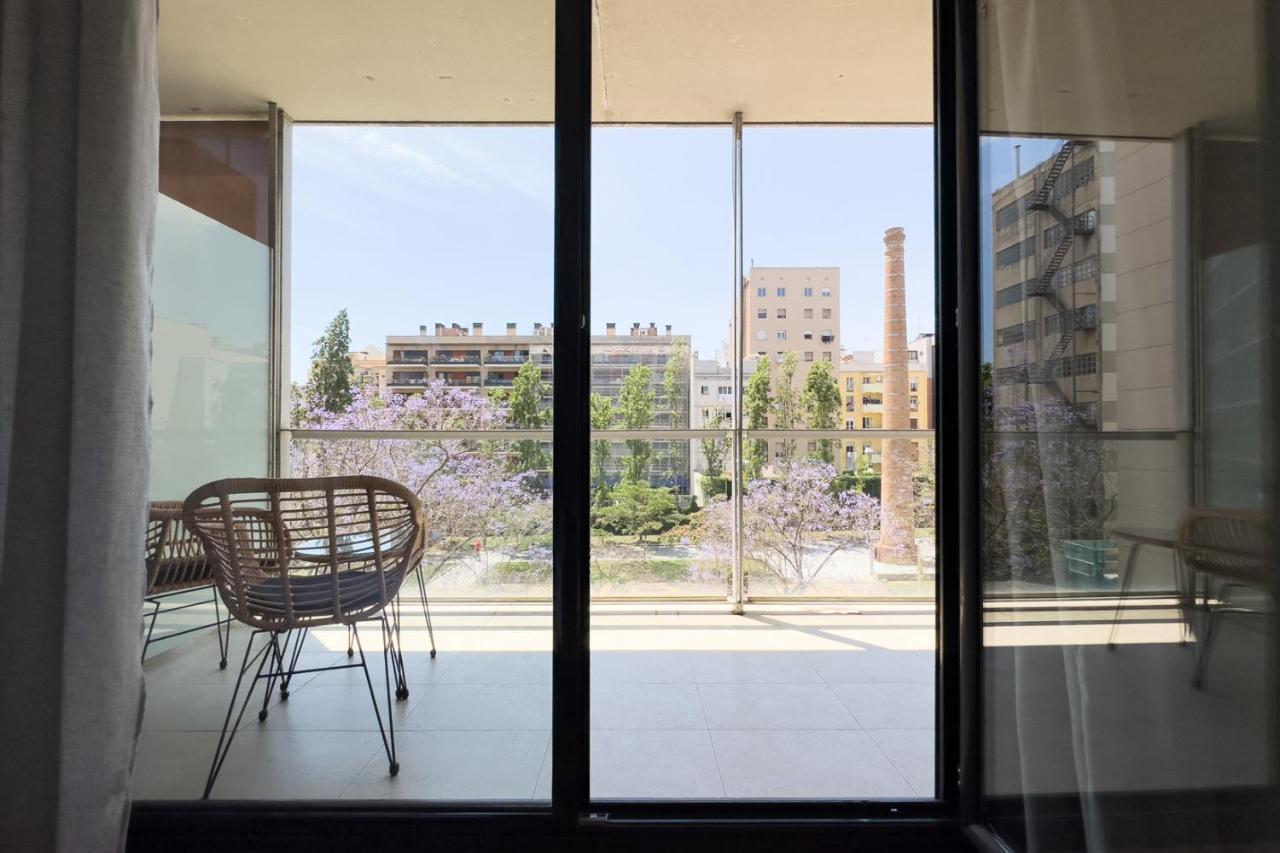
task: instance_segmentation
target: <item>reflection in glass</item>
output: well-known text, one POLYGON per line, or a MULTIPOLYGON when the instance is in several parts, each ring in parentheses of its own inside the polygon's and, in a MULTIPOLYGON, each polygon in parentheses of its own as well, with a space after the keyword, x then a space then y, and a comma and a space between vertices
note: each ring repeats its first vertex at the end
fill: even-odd
MULTIPOLYGON (((1065 5, 997 2, 985 5, 980 22, 983 102, 1000 105, 985 112, 981 147, 982 295, 982 567, 985 589, 984 762, 987 820, 1004 840, 1018 850, 1228 849, 1233 843, 1265 844, 1265 827, 1252 807, 1269 781, 1275 675, 1271 662, 1277 555, 1270 523, 1264 403, 1272 383, 1264 349, 1266 327, 1257 126, 1248 97, 1252 56, 1213 36, 1200 46, 1219 73, 1211 79, 1187 65, 1181 43, 1127 17, 1131 4, 1065 5), (1109 62, 1081 76, 1104 42, 1109 62), (1022 87, 1031 78, 1047 88, 1022 87)), ((1214 13, 1213 33, 1249 34, 1256 23, 1249 4, 1231 4, 1214 13)), ((1170 11, 1179 26, 1206 33, 1208 9, 1183 4, 1170 11)))

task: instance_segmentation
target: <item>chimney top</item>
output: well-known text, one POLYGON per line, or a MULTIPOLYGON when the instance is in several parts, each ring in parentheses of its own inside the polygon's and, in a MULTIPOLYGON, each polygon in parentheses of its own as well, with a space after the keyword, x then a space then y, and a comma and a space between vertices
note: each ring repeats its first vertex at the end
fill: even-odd
POLYGON ((472 322, 472 331, 473 335, 478 336, 483 335, 483 324, 478 322, 472 322))
POLYGON ((439 336, 443 334, 445 327, 443 323, 437 322, 434 325, 435 335, 439 336))
POLYGON ((665 332, 666 336, 670 337, 672 333, 672 324, 665 324, 665 332))
POLYGON ((426 336, 428 327, 423 323, 419 328, 419 336, 426 336))
POLYGON ((513 322, 507 322, 506 325, 506 334, 509 336, 515 336, 517 333, 517 324, 513 322))
POLYGON ((884 237, 885 244, 888 245, 895 243, 901 245, 905 239, 905 233, 903 228, 899 226, 895 226, 886 230, 884 237))

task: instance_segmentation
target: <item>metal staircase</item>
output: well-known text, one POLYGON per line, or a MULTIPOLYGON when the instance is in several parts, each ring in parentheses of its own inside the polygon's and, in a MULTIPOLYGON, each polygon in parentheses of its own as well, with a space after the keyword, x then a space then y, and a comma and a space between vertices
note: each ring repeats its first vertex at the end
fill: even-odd
POLYGON ((1088 233, 1093 229, 1058 208, 1050 198, 1056 182, 1062 175, 1074 149, 1074 140, 1066 140, 1056 155, 1038 191, 1027 203, 1027 209, 1048 211, 1063 227, 1063 236, 1037 281, 1026 288, 1026 298, 1042 298, 1049 302, 1062 318, 1059 330, 1060 336, 1041 364, 1028 368, 1028 382, 1047 386, 1060 398, 1066 397, 1056 380, 1058 361, 1070 346, 1082 319, 1073 308, 1065 304, 1057 294, 1053 282, 1072 246, 1076 233, 1088 233))

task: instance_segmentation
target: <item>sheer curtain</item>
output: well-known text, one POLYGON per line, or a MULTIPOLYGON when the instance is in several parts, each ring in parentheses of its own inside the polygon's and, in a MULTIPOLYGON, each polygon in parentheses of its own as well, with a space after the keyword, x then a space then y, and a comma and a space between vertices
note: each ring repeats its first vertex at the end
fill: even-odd
POLYGON ((157 189, 158 101, 155 64, 156 6, 154 0, 6 0, 0 8, 0 623, 0 835, 7 849, 77 851, 121 848, 129 814, 128 790, 143 697, 138 620, 143 581, 141 562, 148 472, 148 380, 151 252, 157 189))
POLYGON ((1080 0, 988 0, 978 6, 983 233, 985 403, 984 446, 984 786, 987 823, 1013 850, 1118 851, 1272 849, 1274 764, 1276 554, 1237 553, 1257 542, 1274 542, 1267 514, 1272 510, 1271 325, 1263 192, 1261 5, 1250 0, 1080 0), (1217 529, 1208 544, 1196 544, 1197 526, 1217 529))

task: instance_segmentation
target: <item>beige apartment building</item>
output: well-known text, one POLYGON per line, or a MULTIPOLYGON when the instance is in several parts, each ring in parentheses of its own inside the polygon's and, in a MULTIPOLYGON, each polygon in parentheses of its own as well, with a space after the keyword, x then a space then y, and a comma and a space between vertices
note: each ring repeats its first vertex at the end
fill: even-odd
POLYGON ((387 376, 385 352, 376 346, 370 345, 362 349, 350 352, 349 356, 352 366, 355 385, 369 385, 381 393, 386 391, 387 383, 387 376))
MULTIPOLYGON (((884 370, 883 353, 879 351, 854 351, 843 356, 838 376, 842 400, 842 421, 844 429, 851 431, 874 431, 884 428, 884 370)), ((934 334, 927 333, 918 335, 908 343, 908 428, 926 430, 935 429, 932 401, 933 385, 934 334)), ((867 434, 860 433, 855 440, 846 441, 836 463, 842 470, 855 468, 858 455, 864 455, 875 473, 880 474, 882 440, 874 437, 874 432, 867 434)))
MULTIPOLYGON (((753 370, 757 359, 768 359, 775 365, 774 378, 776 383, 776 367, 788 352, 796 353, 798 365, 793 378, 793 385, 798 391, 802 388, 811 365, 816 362, 830 362, 833 376, 839 373, 841 352, 839 336, 840 308, 839 269, 834 267, 758 267, 753 265, 744 284, 744 356, 752 361, 753 370)), ((776 441, 770 451, 770 458, 775 460, 783 454, 784 442, 776 441)))
POLYGON ((840 300, 839 268, 830 267, 753 267, 744 285, 744 355, 771 359, 777 364, 787 352, 796 352, 800 366, 796 373, 795 383, 802 385, 810 363, 820 361, 832 363, 833 373, 838 372, 841 351, 839 338, 840 300))

